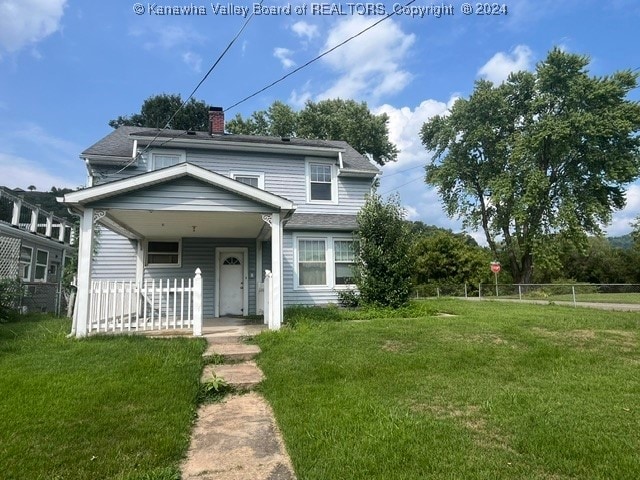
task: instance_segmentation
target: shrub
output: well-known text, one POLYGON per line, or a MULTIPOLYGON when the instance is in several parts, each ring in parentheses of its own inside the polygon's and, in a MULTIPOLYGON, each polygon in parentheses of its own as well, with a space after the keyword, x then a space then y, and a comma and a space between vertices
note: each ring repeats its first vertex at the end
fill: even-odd
POLYGON ((18 279, 4 279, 0 281, 0 322, 5 322, 14 319, 17 314, 23 292, 23 287, 22 282, 18 279))
POLYGON ((346 290, 340 290, 336 291, 339 301, 340 306, 347 308, 357 308, 360 304, 360 295, 358 291, 354 289, 348 289, 346 290))

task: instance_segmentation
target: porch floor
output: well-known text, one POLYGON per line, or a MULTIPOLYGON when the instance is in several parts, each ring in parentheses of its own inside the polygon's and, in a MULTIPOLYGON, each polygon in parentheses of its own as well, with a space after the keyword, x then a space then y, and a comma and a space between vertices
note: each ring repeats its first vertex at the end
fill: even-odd
MULTIPOLYGON (((262 331, 267 329, 267 325, 264 324, 261 319, 248 319, 244 317, 209 317, 203 319, 202 332, 203 336, 216 336, 233 338, 237 337, 257 335, 262 331)), ((189 336, 193 335, 193 329, 188 329, 154 330, 140 331, 139 333, 151 336, 163 337, 178 336, 189 336)))

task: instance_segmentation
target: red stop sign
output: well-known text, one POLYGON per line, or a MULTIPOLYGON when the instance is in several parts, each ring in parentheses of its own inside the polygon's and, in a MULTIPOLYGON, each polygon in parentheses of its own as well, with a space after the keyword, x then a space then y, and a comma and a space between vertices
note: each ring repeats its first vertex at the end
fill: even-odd
POLYGON ((498 273, 501 271, 501 266, 499 262, 492 262, 491 265, 491 270, 492 272, 497 274, 498 273))

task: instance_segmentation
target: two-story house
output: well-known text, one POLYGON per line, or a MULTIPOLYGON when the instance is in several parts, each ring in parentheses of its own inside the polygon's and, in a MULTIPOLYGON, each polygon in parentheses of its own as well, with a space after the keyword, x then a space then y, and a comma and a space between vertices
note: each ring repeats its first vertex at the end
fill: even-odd
MULTIPOLYGON (((225 134, 223 109, 210 109, 210 132, 163 130, 135 127, 120 127, 82 153, 88 172, 88 188, 65 195, 64 202, 81 214, 76 335, 81 336, 101 329, 95 312, 114 319, 112 329, 137 329, 152 314, 163 316, 157 297, 164 295, 168 302, 183 302, 184 291, 173 280, 193 277, 198 268, 202 286, 202 316, 259 315, 268 304, 273 327, 280 326, 284 306, 298 304, 324 304, 337 301, 336 290, 350 285, 353 257, 353 232, 356 228, 356 217, 379 171, 370 161, 345 142, 225 134), (106 286, 117 279, 123 286, 106 286), (269 289, 264 288, 265 276, 269 276, 269 289), (97 293, 96 285, 102 285, 103 293, 97 293), (149 283, 160 287, 149 290, 149 283)), ((175 313, 165 310, 169 324, 176 326, 175 313)))

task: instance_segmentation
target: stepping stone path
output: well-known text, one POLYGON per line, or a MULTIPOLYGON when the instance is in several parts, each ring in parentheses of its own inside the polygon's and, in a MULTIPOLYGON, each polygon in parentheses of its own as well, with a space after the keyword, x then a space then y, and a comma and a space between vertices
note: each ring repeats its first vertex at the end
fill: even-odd
POLYGON ((202 405, 199 410, 186 460, 182 464, 182 480, 295 480, 295 475, 270 406, 261 395, 251 390, 264 379, 263 373, 252 360, 260 351, 259 347, 243 343, 241 335, 212 335, 204 335, 209 344, 203 356, 207 358, 221 357, 225 363, 219 365, 207 364, 200 379, 203 383, 214 375, 222 378, 240 393, 226 396, 222 402, 202 405))

